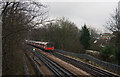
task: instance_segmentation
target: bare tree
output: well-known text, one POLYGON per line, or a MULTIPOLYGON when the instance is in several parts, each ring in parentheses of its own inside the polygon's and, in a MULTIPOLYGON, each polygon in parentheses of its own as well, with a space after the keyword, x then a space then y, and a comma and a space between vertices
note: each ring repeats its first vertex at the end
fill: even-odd
POLYGON ((24 41, 24 38, 25 40, 27 34, 25 33, 27 32, 31 29, 37 26, 43 22, 47 17, 47 9, 46 9, 47 7, 40 3, 34 2, 1 2, 1 4, 0 4, 2 8, 2 37, 3 59, 3 69, 4 67, 3 71, 2 69, 3 75, 11 75, 18 74, 23 71, 23 67, 22 58, 23 54, 22 50, 23 48, 22 41, 24 41), (16 69, 17 67, 21 67, 17 69, 16 69))
POLYGON ((114 14, 114 15, 111 16, 111 18, 107 23, 106 28, 111 31, 113 32, 113 33, 116 37, 114 38, 115 44, 115 48, 114 46, 115 51, 114 51, 116 59, 118 62, 119 65, 120 63, 120 56, 119 58, 120 52, 120 12, 117 8, 114 14))
POLYGON ((37 40, 41 40, 41 39, 52 42, 55 44, 55 48, 61 49, 73 52, 81 52, 82 50, 82 46, 79 41, 80 32, 79 30, 74 23, 64 18, 60 19, 55 21, 56 22, 49 23, 44 26, 43 26, 36 30, 32 31, 32 39, 37 40))
MULTIPOLYGON (((17 2, 5 2, 7 3, 3 3, 2 7, 3 5, 2 17, 3 15, 3 25, 4 23, 4 22, 6 23, 10 23, 8 24, 11 25, 10 24, 14 26, 11 27, 10 25, 11 29, 12 28, 13 30, 9 32, 8 33, 4 34, 3 35, 3 38, 5 38, 10 35, 18 32, 30 29, 35 27, 36 26, 40 25, 38 24, 42 24, 42 23, 47 17, 47 11, 43 9, 47 7, 41 4, 42 3, 32 2, 21 2, 23 3, 17 2), (23 26, 25 27, 18 29, 17 30, 13 29, 13 27, 20 27, 23 26), (10 21, 8 20, 9 18, 10 20, 10 21), (14 30, 15 30, 16 31, 12 31, 14 30)), ((9 26, 5 26, 7 25, 4 25, 5 29, 6 29, 6 27, 8 28, 9 26)), ((3 33, 4 33, 6 32, 6 30, 5 31, 5 32, 3 30, 3 33)))
POLYGON ((110 19, 105 26, 107 29, 113 32, 120 31, 120 13, 119 15, 120 12, 118 10, 117 8, 115 12, 113 15, 112 14, 110 19))
POLYGON ((116 43, 120 43, 120 38, 119 40, 120 32, 120 12, 118 10, 117 8, 115 12, 113 15, 112 14, 110 19, 105 26, 109 31, 113 32, 113 33, 116 37, 116 43))

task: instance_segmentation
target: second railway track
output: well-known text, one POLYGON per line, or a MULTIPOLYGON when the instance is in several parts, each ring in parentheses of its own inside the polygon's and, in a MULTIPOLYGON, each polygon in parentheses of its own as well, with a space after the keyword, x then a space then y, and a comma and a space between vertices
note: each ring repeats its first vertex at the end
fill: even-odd
POLYGON ((53 71, 53 72, 57 77, 61 77, 65 76, 70 77, 77 77, 77 75, 76 75, 72 72, 61 66, 57 63, 44 55, 39 52, 36 51, 35 54, 48 68, 52 71, 53 71))
POLYGON ((90 65, 77 60, 70 58, 60 54, 53 52, 55 53, 49 53, 53 55, 54 55, 54 56, 59 58, 77 67, 89 73, 93 76, 102 77, 100 76, 111 77, 120 77, 109 72, 103 70, 90 65))

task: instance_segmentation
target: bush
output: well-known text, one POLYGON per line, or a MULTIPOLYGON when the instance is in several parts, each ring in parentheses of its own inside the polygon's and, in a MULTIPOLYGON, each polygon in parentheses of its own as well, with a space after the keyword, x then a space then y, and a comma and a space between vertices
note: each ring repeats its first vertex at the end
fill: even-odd
POLYGON ((118 64, 120 64, 120 56, 119 58, 120 54, 120 42, 118 45, 117 43, 114 53, 115 51, 115 58, 118 64))
POLYGON ((104 46, 106 47, 102 48, 101 53, 100 51, 102 59, 106 61, 108 61, 110 58, 110 56, 114 55, 113 50, 111 46, 104 46))

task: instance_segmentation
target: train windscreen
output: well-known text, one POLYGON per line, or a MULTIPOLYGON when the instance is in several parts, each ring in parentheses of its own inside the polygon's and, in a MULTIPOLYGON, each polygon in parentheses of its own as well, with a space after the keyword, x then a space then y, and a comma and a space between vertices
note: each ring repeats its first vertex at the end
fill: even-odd
POLYGON ((53 44, 52 43, 48 43, 47 46, 48 47, 53 47, 53 44))

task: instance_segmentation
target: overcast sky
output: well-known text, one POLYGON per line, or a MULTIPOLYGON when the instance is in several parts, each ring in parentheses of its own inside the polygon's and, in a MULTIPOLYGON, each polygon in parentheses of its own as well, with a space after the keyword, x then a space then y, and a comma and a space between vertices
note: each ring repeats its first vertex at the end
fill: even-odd
POLYGON ((118 1, 110 2, 71 2, 67 1, 69 2, 48 2, 44 3, 48 6, 49 13, 49 17, 53 19, 54 18, 58 18, 65 17, 69 19, 71 21, 75 23, 78 28, 82 28, 80 27, 84 25, 85 22, 88 26, 93 27, 102 31, 105 32, 105 30, 103 29, 105 29, 103 25, 107 24, 106 23, 109 19, 111 14, 113 14, 115 10, 118 5, 118 1))

